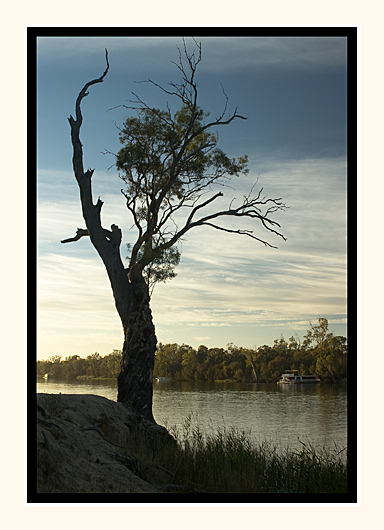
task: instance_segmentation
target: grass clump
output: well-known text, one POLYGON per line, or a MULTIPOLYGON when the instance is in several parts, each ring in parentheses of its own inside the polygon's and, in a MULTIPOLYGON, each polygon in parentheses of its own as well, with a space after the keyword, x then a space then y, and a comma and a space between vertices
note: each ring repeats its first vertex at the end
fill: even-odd
POLYGON ((171 431, 176 440, 175 444, 160 440, 147 441, 132 438, 126 453, 134 454, 140 463, 139 471, 141 477, 164 492, 211 493, 347 493, 347 464, 344 450, 317 450, 312 446, 303 442, 300 450, 279 452, 271 444, 264 442, 259 445, 254 445, 249 435, 234 428, 220 427, 215 434, 205 436, 199 427, 192 427, 189 416, 183 426, 182 436, 175 428, 171 431))

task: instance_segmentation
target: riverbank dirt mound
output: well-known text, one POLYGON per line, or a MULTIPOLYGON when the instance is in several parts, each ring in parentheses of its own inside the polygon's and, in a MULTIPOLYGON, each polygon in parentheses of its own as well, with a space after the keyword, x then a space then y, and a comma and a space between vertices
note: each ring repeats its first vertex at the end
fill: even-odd
POLYGON ((156 493, 160 491, 139 476, 138 460, 127 452, 130 437, 139 433, 147 439, 151 437, 171 437, 163 427, 147 422, 138 416, 130 413, 121 403, 114 402, 102 396, 78 394, 37 394, 37 493, 156 493))

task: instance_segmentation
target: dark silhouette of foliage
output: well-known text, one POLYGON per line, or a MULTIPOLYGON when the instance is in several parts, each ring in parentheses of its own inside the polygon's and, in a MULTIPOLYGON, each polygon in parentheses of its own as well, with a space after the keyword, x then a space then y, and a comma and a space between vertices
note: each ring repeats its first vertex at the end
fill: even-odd
MULTIPOLYGON (((303 343, 299 343, 297 338, 291 337, 288 343, 282 336, 275 340, 273 346, 264 345, 254 349, 238 347, 231 343, 225 348, 208 348, 201 344, 197 349, 185 344, 158 344, 155 358, 154 377, 168 377, 176 380, 206 382, 221 381, 225 380, 275 383, 283 372, 297 370, 304 375, 316 375, 324 382, 336 382, 347 378, 347 338, 334 335, 328 331, 328 320, 320 317, 318 326, 310 324, 312 328, 306 333, 303 343)), ((115 378, 119 372, 122 352, 114 349, 110 354, 103 357, 96 352, 84 358, 74 355, 62 360, 60 356, 52 356, 48 360, 37 361, 37 376, 49 373, 58 378, 70 379, 92 377, 115 378)))
POLYGON ((85 359, 77 355, 70 356, 61 361, 61 356, 52 356, 47 360, 37 361, 37 376, 43 376, 48 373, 56 378, 69 379, 93 378, 97 377, 110 378, 116 378, 120 370, 121 358, 122 354, 120 350, 112 350, 114 351, 103 357, 98 353, 90 354, 85 359))

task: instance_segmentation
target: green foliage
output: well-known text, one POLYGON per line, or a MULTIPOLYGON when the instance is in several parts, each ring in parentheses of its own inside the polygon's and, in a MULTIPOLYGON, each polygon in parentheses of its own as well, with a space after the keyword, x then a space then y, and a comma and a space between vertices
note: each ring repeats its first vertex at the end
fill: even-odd
MULTIPOLYGON (((151 291, 152 291, 156 283, 165 282, 172 279, 177 276, 175 268, 180 262, 181 253, 177 247, 171 247, 157 252, 152 258, 150 262, 143 270, 143 276, 151 291)), ((138 259, 140 260, 144 254, 144 250, 138 250, 138 259)), ((127 247, 129 253, 133 247, 128 242, 127 247)), ((127 255, 127 259, 131 258, 127 255)))
POLYGON ((173 103, 168 102, 165 109, 151 107, 136 95, 131 106, 121 105, 130 110, 130 114, 119 128, 119 140, 122 146, 115 156, 115 165, 125 186, 121 191, 126 199, 126 205, 133 219, 132 228, 136 229, 136 240, 129 248, 129 263, 125 270, 131 282, 145 280, 150 290, 159 282, 164 282, 176 276, 175 269, 180 260, 180 249, 176 247, 184 240, 188 231, 199 226, 209 226, 214 229, 248 236, 268 246, 272 245, 254 234, 251 229, 230 228, 221 222, 223 218, 239 219, 244 217, 261 223, 262 228, 285 240, 284 236, 278 231, 281 225, 270 216, 287 207, 280 199, 268 198, 262 195, 263 188, 256 192, 253 185, 247 195, 234 208, 235 196, 224 209, 213 212, 208 206, 218 199, 224 196, 223 189, 232 178, 249 172, 247 155, 231 158, 218 146, 217 129, 238 119, 248 119, 238 113, 236 108, 233 113, 228 113, 228 98, 224 92, 223 109, 218 117, 208 120, 210 113, 203 110, 198 104, 198 84, 196 80, 196 71, 201 59, 201 44, 194 41, 196 51, 189 53, 184 40, 184 54, 179 49, 179 62, 175 64, 182 79, 178 82, 169 82, 166 88, 149 79, 148 82, 172 98, 173 103))
POLYGON ((154 373, 155 377, 170 377, 176 380, 201 381, 233 380, 238 381, 277 382, 282 373, 291 370, 297 370, 304 375, 316 374, 321 380, 334 382, 347 377, 347 338, 328 333, 328 320, 319 318, 319 325, 314 327, 311 323, 311 329, 306 333, 302 346, 298 338, 292 337, 287 342, 282 336, 274 341, 273 346, 264 345, 254 349, 241 348, 229 343, 226 349, 201 346, 196 350, 186 345, 178 346, 177 344, 167 345, 160 344, 156 353, 154 373))
MULTIPOLYGON (((126 186, 122 192, 127 200, 127 206, 132 214, 138 233, 138 239, 134 245, 128 245, 129 254, 129 269, 137 267, 143 272, 144 278, 152 290, 156 283, 166 281, 176 276, 174 270, 180 260, 180 250, 175 246, 182 235, 173 217, 182 208, 190 208, 195 207, 199 198, 215 183, 221 184, 221 179, 248 172, 246 155, 233 160, 217 147, 218 137, 207 129, 221 121, 208 125, 204 125, 204 120, 208 115, 195 104, 182 98, 182 107, 172 115, 170 108, 166 110, 150 108, 143 104, 137 111, 137 117, 129 116, 120 130, 119 138, 123 146, 116 156, 116 166, 119 171, 119 176, 126 186)), ((191 220, 187 224, 189 229, 192 225, 191 220)))
MULTIPOLYGON (((241 348, 230 343, 226 348, 211 348, 201 345, 196 349, 186 344, 158 344, 155 358, 154 377, 169 377, 175 380, 194 381, 198 382, 232 380, 230 381, 276 382, 285 371, 297 370, 304 375, 315 374, 323 381, 334 382, 347 378, 347 357, 348 349, 346 337, 336 336, 329 332, 327 319, 321 318, 318 325, 310 324, 311 328, 306 332, 302 345, 297 338, 291 337, 288 342, 282 336, 274 341, 273 346, 264 345, 254 349, 241 348)), ((48 360, 37 361, 37 376, 49 373, 58 378, 68 379, 94 377, 116 378, 120 372, 121 350, 114 350, 110 354, 102 357, 96 352, 84 358, 74 355, 61 360, 61 356, 52 356, 48 360)))
POLYGON ((116 378, 120 372, 121 356, 121 351, 116 349, 111 353, 103 357, 96 352, 88 356, 84 359, 77 355, 69 356, 61 362, 61 357, 57 356, 52 357, 47 360, 37 361, 37 375, 42 376, 47 373, 57 378, 69 379, 101 377, 110 378, 116 378))
POLYGON ((191 347, 186 345, 170 344, 164 345, 160 343, 157 348, 156 357, 156 367, 154 371, 154 377, 169 377, 179 379, 183 378, 181 375, 183 366, 183 357, 189 355, 192 349, 191 347))
POLYGON ((318 318, 318 325, 310 323, 311 329, 306 332, 303 343, 303 348, 314 353, 316 360, 316 373, 323 378, 332 380, 334 383, 341 378, 345 378, 347 374, 347 338, 340 336, 334 336, 328 329, 328 320, 325 318, 318 318))
MULTIPOLYGON (((138 117, 127 117, 119 135, 120 141, 123 145, 116 158, 116 168, 121 171, 120 176, 127 186, 127 195, 145 199, 148 194, 154 196, 166 189, 165 200, 170 201, 175 198, 181 200, 192 183, 200 182, 204 186, 207 180, 221 177, 225 175, 234 176, 247 171, 246 165, 248 160, 246 156, 231 160, 223 151, 216 147, 219 137, 215 134, 203 129, 203 119, 208 116, 201 108, 192 108, 185 104, 172 116, 171 111, 144 107, 138 110, 138 117)), ((141 217, 145 218, 148 211, 143 201, 141 217)))
POLYGON ((87 371, 87 375, 89 375, 95 377, 99 377, 100 375, 100 366, 102 359, 102 358, 99 353, 95 352, 94 354, 88 355, 86 359, 88 362, 87 371))

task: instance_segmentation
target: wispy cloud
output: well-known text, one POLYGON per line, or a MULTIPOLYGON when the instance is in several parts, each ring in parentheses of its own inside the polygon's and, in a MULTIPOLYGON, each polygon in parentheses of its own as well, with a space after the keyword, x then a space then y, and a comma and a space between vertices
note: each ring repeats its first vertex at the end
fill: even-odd
POLYGON ((96 351, 102 354, 110 353, 114 347, 120 348, 122 341, 122 334, 120 321, 114 306, 114 302, 107 275, 100 260, 81 258, 56 254, 47 254, 38 259, 38 332, 39 358, 46 358, 52 355, 59 354, 64 356, 77 354, 83 356, 96 351))
MULTIPOLYGON (((181 342, 208 341, 208 335, 196 331, 209 329, 210 345, 224 345, 213 341, 231 342, 242 329, 243 342, 239 345, 251 346, 251 337, 269 327, 292 327, 297 332, 308 328, 308 321, 324 315, 336 325, 342 325, 346 317, 346 286, 345 167, 340 159, 302 160, 266 167, 260 182, 271 195, 279 191, 291 208, 281 215, 282 231, 288 238, 288 242, 278 241, 279 249, 269 249, 245 236, 237 236, 203 227, 190 232, 182 247, 182 258, 177 277, 170 283, 157 285, 152 300, 152 308, 159 339, 163 341, 176 341, 173 337, 183 337, 181 342)), ((62 245, 58 239, 73 235, 76 225, 83 226, 79 203, 75 201, 41 201, 39 208, 39 340, 42 356, 62 342, 71 350, 68 355, 81 350, 83 354, 95 352, 106 353, 121 346, 122 333, 109 282, 103 264, 87 238, 72 244, 62 245), (51 243, 53 238, 57 239, 56 246, 51 243)), ((103 226, 115 223, 122 227, 125 241, 129 241, 131 222, 121 194, 104 194, 103 226)), ((250 182, 239 181, 238 198, 250 182)))
POLYGON ((346 47, 346 40, 341 38, 322 38, 310 37, 306 38, 294 37, 281 38, 272 36, 270 37, 230 37, 221 39, 221 46, 209 47, 209 40, 215 40, 215 37, 202 39, 203 47, 206 42, 205 68, 215 72, 233 68, 237 69, 244 68, 262 68, 299 69, 327 67, 345 63, 346 47))
MULTIPOLYGON (((346 39, 335 37, 256 37, 197 37, 196 41, 202 42, 204 57, 200 70, 215 73, 246 68, 264 68, 297 69, 329 67, 344 64, 346 55, 346 39)), ((151 70, 173 68, 169 61, 178 59, 177 47, 182 47, 182 37, 142 37, 43 37, 38 39, 39 58, 43 61, 72 60, 82 58, 88 60, 98 55, 102 63, 104 59, 104 48, 108 48, 110 55, 125 56, 125 61, 116 61, 115 68, 127 68, 127 64, 132 63, 136 68, 144 53, 144 60, 152 66, 151 70), (169 57, 168 61, 164 61, 164 57, 169 57)), ((187 36, 186 41, 192 51, 195 45, 187 36)))

